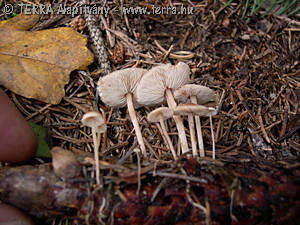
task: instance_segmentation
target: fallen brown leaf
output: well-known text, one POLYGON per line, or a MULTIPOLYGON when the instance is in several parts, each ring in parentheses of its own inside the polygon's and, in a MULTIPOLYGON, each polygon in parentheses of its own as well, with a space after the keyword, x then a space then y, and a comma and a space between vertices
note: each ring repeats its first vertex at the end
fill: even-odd
POLYGON ((89 65, 93 60, 93 55, 86 47, 87 40, 82 35, 70 28, 65 27, 38 31, 26 31, 35 25, 38 19, 37 15, 25 15, 21 14, 11 19, 0 22, 0 84, 18 94, 28 98, 33 98, 47 103, 58 104, 65 95, 64 87, 69 81, 69 76, 70 72, 76 69, 82 69, 89 65))

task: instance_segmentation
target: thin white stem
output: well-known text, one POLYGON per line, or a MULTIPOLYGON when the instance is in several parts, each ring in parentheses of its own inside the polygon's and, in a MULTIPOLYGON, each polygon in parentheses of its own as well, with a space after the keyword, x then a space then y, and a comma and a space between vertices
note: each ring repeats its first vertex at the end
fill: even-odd
POLYGON ((202 131, 201 125, 200 118, 199 116, 195 116, 195 120, 197 133, 198 144, 200 153, 200 157, 205 157, 205 153, 203 140, 202 131))
POLYGON ((135 108, 134 110, 133 103, 132 95, 133 94, 129 93, 126 95, 127 99, 127 104, 130 117, 136 134, 137 140, 141 149, 142 153, 144 157, 147 157, 146 147, 145 146, 141 131, 139 125, 136 115, 135 108))
POLYGON ((212 157, 215 161, 215 146, 214 133, 212 120, 212 116, 211 115, 209 116, 210 120, 211 133, 212 139, 212 148, 213 154, 212 152, 212 157))
POLYGON ((188 117, 188 121, 190 133, 192 148, 193 157, 197 157, 198 156, 197 149, 197 144, 195 132, 195 127, 194 123, 193 114, 189 113, 188 117))
POLYGON ((168 147, 168 143, 168 142, 164 134, 163 135, 163 131, 161 127, 160 122, 157 122, 155 123, 163 139, 164 143, 166 143, 168 147))
MULTIPOLYGON (((200 157, 204 157, 205 155, 204 145, 203 140, 201 124, 200 117, 196 115, 195 117, 195 121, 197 133, 198 144, 200 153, 200 157)), ((197 104, 197 100, 196 96, 192 96, 190 97, 191 103, 196 104, 197 104)))
POLYGON ((94 125, 92 128, 92 132, 94 148, 94 158, 96 166, 96 181, 97 185, 100 185, 100 172, 99 159, 99 155, 98 151, 99 149, 99 141, 100 141, 97 137, 96 131, 96 127, 94 125))
POLYGON ((140 158, 140 154, 139 156, 140 149, 135 149, 136 155, 137 153, 138 168, 138 187, 136 193, 136 195, 139 195, 140 190, 141 186, 141 167, 140 158))
POLYGON ((180 139, 178 139, 177 144, 177 155, 180 155, 181 151, 181 143, 180 139))
MULTIPOLYGON (((182 152, 183 154, 189 151, 188 146, 188 145, 184 128, 183 122, 181 117, 177 115, 173 115, 174 121, 175 121, 178 132, 179 138, 181 142, 182 152)), ((166 89, 166 97, 168 105, 173 111, 177 105, 174 99, 172 91, 170 89, 166 89)))
POLYGON ((162 130, 163 134, 165 137, 167 141, 167 143, 169 147, 171 150, 173 156, 176 161, 177 159, 177 157, 176 152, 173 145, 165 126, 164 121, 162 117, 160 117, 160 123, 162 130))
POLYGON ((100 151, 104 151, 103 150, 100 145, 101 145, 101 133, 98 133, 97 136, 98 150, 101 149, 100 151))

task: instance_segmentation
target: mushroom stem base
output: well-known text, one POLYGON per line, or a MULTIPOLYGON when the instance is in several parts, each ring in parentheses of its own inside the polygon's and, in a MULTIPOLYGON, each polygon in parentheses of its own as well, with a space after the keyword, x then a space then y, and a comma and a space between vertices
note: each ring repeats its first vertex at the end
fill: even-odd
POLYGON ((192 148, 193 157, 197 157, 198 156, 197 149, 197 144, 195 132, 195 128, 194 119, 192 114, 189 114, 188 117, 188 121, 190 133, 192 148))
POLYGON ((160 123, 162 130, 163 134, 165 137, 167 141, 167 143, 170 149, 175 160, 177 160, 177 157, 176 152, 173 145, 169 135, 167 132, 166 127, 164 123, 164 122, 163 118, 160 118, 160 123))
POLYGON ((212 157, 215 161, 215 143, 214 132, 213 127, 212 116, 211 115, 209 116, 210 120, 211 133, 212 139, 212 157))
MULTIPOLYGON (((205 153, 203 140, 201 124, 200 117, 196 115, 195 118, 196 127, 197 133, 198 144, 200 153, 200 157, 205 157, 205 153)), ((192 96, 190 97, 191 103, 196 104, 197 104, 197 100, 196 96, 192 96)))
POLYGON ((142 153, 144 157, 147 157, 146 147, 145 146, 141 131, 139 125, 136 115, 136 113, 134 109, 133 102, 133 98, 132 93, 128 93, 126 96, 127 100, 127 104, 130 117, 132 121, 133 127, 134 127, 137 139, 138 142, 141 149, 142 153))
MULTIPOLYGON (((178 132, 179 138, 181 142, 182 152, 183 154, 189 151, 188 146, 188 145, 184 128, 183 122, 181 117, 177 115, 174 115, 173 117, 175 121, 178 132)), ((174 99, 172 91, 169 89, 167 89, 166 92, 166 97, 168 106, 173 110, 174 110, 177 104, 176 103, 174 99)))
POLYGON ((100 173, 99 156, 99 144, 100 140, 97 136, 96 129, 95 127, 92 127, 92 132, 94 147, 94 158, 96 166, 95 171, 96 169, 96 181, 97 185, 100 185, 100 173))

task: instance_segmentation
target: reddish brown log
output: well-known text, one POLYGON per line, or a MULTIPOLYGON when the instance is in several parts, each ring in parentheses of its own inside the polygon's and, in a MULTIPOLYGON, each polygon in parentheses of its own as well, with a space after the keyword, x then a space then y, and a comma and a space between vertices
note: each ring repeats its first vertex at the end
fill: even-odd
POLYGON ((0 199, 5 202, 16 206, 36 216, 47 216, 64 215, 83 220, 88 220, 92 224, 100 224, 100 219, 106 224, 174 224, 178 225, 189 224, 239 224, 247 225, 254 224, 299 224, 300 200, 300 168, 296 158, 287 168, 278 163, 258 160, 250 157, 242 160, 226 159, 218 161, 198 161, 194 159, 181 160, 174 168, 159 166, 156 171, 156 177, 153 176, 154 170, 148 171, 143 175, 141 190, 137 195, 137 184, 132 183, 133 179, 128 183, 123 181, 118 187, 121 194, 117 194, 115 182, 108 185, 109 177, 103 179, 106 183, 103 190, 92 192, 86 182, 78 182, 78 178, 71 180, 62 180, 54 174, 50 165, 32 166, 25 166, 13 168, 7 168, 0 170, 0 199), (152 202, 151 200, 159 184, 161 186, 157 195, 152 202), (206 213, 199 207, 199 203, 206 208, 206 213), (178 175, 174 178, 165 178, 174 175, 178 175), (188 185, 185 178, 190 180, 188 185), (186 176, 180 169, 184 169, 186 176))

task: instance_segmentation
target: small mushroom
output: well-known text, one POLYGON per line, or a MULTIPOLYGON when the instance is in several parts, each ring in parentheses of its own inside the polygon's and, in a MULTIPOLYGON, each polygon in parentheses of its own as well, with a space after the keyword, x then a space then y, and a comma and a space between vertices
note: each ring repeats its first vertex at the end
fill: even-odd
MULTIPOLYGON (((175 91, 174 94, 175 99, 179 102, 186 103, 190 101, 191 103, 196 104, 205 104, 209 102, 215 102, 216 100, 215 92, 211 89, 207 87, 199 85, 193 84, 188 84, 184 85, 175 91)), ((204 157, 205 155, 203 140, 201 126, 200 117, 197 115, 195 115, 195 120, 197 132, 197 136, 200 153, 200 157, 204 157)), ((193 127, 194 122, 190 117, 192 116, 188 116, 188 120, 190 124, 191 122, 191 127, 193 127)))
POLYGON ((174 98, 179 102, 184 103, 188 103, 190 99, 190 102, 196 104, 203 105, 209 102, 215 102, 216 98, 215 91, 205 86, 193 84, 187 84, 174 91, 174 98))
POLYGON ((100 182, 100 173, 99 160, 99 156, 98 151, 100 143, 100 138, 99 138, 97 137, 97 133, 99 133, 99 137, 100 137, 100 134, 105 132, 106 130, 106 125, 104 120, 102 116, 99 112, 91 111, 93 112, 89 112, 83 115, 83 117, 81 121, 83 125, 90 127, 92 131, 93 142, 94 146, 94 156, 96 164, 96 181, 99 186, 100 182))
POLYGON ((166 129, 166 127, 164 123, 164 120, 166 120, 172 117, 173 115, 173 113, 171 109, 167 107, 161 107, 159 108, 158 108, 149 113, 147 117, 148 121, 153 123, 158 122, 159 122, 162 129, 163 134, 167 141, 167 143, 170 149, 175 160, 177 159, 177 156, 174 147, 166 129))
MULTIPOLYGON (((188 65, 184 63, 180 62, 177 65, 173 66, 171 64, 167 64, 155 67, 148 71, 142 78, 137 88, 137 100, 139 104, 146 105, 152 105, 161 104, 166 99, 169 107, 172 111, 176 107, 176 103, 173 96, 173 91, 185 84, 189 81, 190 70, 188 65)), ((182 149, 182 153, 185 153, 189 151, 185 132, 183 122, 181 117, 177 115, 173 116, 177 127, 178 133, 181 143, 182 149)))
POLYGON ((202 105, 190 104, 183 104, 185 105, 180 105, 175 108, 173 114, 174 112, 174 115, 178 114, 179 115, 189 115, 208 116, 210 119, 211 135, 212 137, 213 159, 215 159, 215 146, 214 133, 213 129, 212 116, 216 115, 217 114, 217 110, 215 108, 211 107, 207 107, 202 105))
POLYGON ((107 75, 99 80, 97 88, 102 101, 106 104, 112 107, 123 107, 127 105, 129 114, 133 124, 139 145, 144 156, 146 157, 147 155, 146 149, 142 135, 136 115, 134 107, 140 107, 136 100, 136 94, 135 94, 137 86, 141 78, 147 70, 139 68, 129 68, 126 69, 115 71, 107 75))
POLYGON ((211 107, 207 107, 207 106, 190 103, 191 104, 182 104, 177 106, 173 111, 174 115, 186 115, 193 114, 201 116, 213 116, 217 113, 215 108, 211 107))

